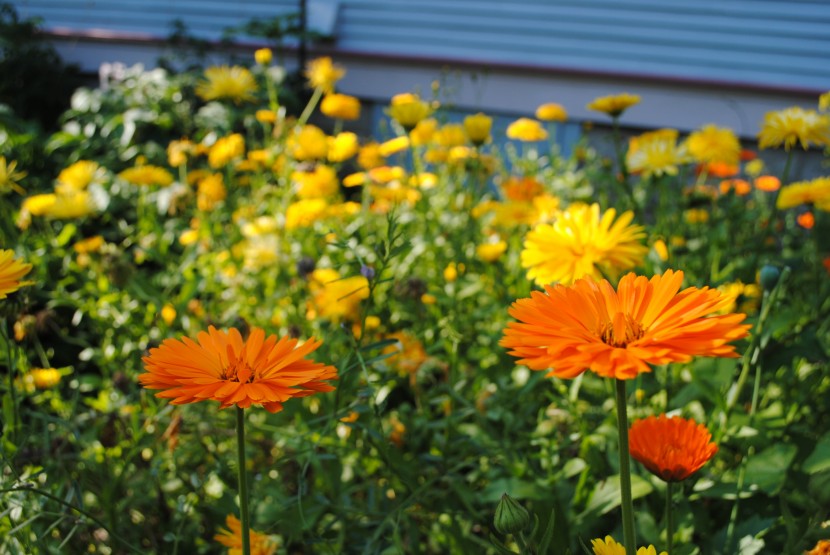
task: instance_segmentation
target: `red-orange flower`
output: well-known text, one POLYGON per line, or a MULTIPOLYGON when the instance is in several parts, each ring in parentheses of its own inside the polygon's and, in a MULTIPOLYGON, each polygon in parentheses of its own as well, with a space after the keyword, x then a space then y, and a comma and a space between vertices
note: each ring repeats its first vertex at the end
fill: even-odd
POLYGON ((650 365, 689 361, 695 356, 737 357, 734 346, 728 342, 746 337, 750 326, 741 324, 745 314, 717 314, 732 300, 715 289, 690 287, 680 291, 684 272, 668 270, 664 274, 648 278, 629 273, 620 280, 617 290, 606 280, 580 279, 568 287, 560 284, 545 286, 545 292, 533 291, 530 298, 518 299, 508 312, 519 322, 511 322, 505 330, 501 345, 511 349, 510 354, 520 358, 519 362, 534 370, 549 370, 548 376, 572 378, 589 369, 601 376, 629 380, 641 373, 650 371, 650 365))
POLYGON ((667 482, 683 481, 697 471, 717 453, 719 447, 714 443, 710 443, 711 434, 703 424, 698 424, 694 420, 680 417, 669 417, 662 414, 657 417, 651 416, 634 422, 629 429, 629 449, 631 456, 642 464, 652 473, 667 482))
POLYGON ((149 356, 143 358, 146 372, 137 378, 145 388, 162 390, 156 397, 172 399, 171 403, 176 405, 216 399, 223 409, 235 405, 245 409, 256 403, 272 413, 280 411, 284 402, 294 397, 302 397, 335 389, 324 380, 337 379, 337 368, 304 358, 319 347, 321 343, 313 338, 298 346, 298 339, 279 338, 272 334, 266 338, 263 329, 253 327, 247 340, 243 340, 239 331, 232 327, 227 333, 210 326, 208 332, 199 332, 196 342, 188 338, 164 340, 160 347, 151 349, 149 356))

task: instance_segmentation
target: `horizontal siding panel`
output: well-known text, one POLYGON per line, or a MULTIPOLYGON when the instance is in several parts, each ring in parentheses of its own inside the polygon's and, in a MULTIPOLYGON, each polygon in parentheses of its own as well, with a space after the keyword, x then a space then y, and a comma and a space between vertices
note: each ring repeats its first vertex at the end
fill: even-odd
MULTIPOLYGON (((719 80, 830 90, 830 1, 719 0, 530 0, 506 2, 501 0, 317 0, 339 3, 333 44, 344 51, 471 61, 485 65, 489 62, 605 72, 627 72, 668 77, 719 80)), ((218 40, 226 28, 299 11, 299 0, 240 0, 233 2, 214 0, 19 0, 16 4, 22 17, 41 16, 47 28, 98 29, 166 37, 174 19, 181 19, 192 36, 218 40)))

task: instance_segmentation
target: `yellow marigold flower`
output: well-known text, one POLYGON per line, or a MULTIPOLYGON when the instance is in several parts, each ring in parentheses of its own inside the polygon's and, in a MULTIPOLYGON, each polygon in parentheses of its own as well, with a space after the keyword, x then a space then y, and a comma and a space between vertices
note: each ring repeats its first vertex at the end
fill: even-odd
POLYGON ((188 157, 195 154, 195 147, 194 143, 186 139, 174 140, 169 143, 167 149, 168 163, 173 167, 179 167, 187 163, 188 157))
POLYGON ((820 177, 809 181, 804 181, 793 183, 782 188, 779 193, 776 204, 777 208, 782 210, 796 207, 803 204, 812 204, 821 210, 826 211, 830 211, 830 177, 820 177))
POLYGON ((685 221, 691 224, 699 224, 708 222, 710 217, 709 213, 706 209, 700 208, 695 208, 684 211, 684 217, 685 221))
POLYGON ((652 247, 659 258, 663 261, 667 261, 669 257, 669 253, 668 248, 665 242, 661 239, 657 239, 652 245, 652 247))
POLYGON ((52 192, 47 194, 40 194, 27 197, 22 203, 18 219, 16 225, 22 229, 26 229, 30 226, 32 216, 43 216, 47 214, 56 203, 57 195, 52 192))
POLYGON ((169 303, 167 303, 161 308, 160 315, 163 321, 169 326, 174 322, 177 315, 177 311, 173 305, 169 303))
POLYGON ((198 96, 207 101, 227 99, 237 104, 248 101, 253 101, 257 87, 254 77, 247 68, 239 66, 228 66, 224 65, 206 68, 204 74, 205 80, 197 84, 195 91, 198 96))
POLYGON ((254 57, 257 64, 264 66, 270 65, 272 61, 273 55, 272 50, 268 48, 257 49, 254 53, 254 57))
POLYGON ((593 539, 591 543, 594 555, 626 555, 625 547, 621 544, 617 543, 611 536, 607 536, 603 539, 593 539))
POLYGON ((453 261, 447 265, 443 271, 443 275, 444 279, 448 282, 453 282, 457 280, 458 274, 458 267, 453 261))
POLYGON ((335 217, 348 216, 356 214, 362 209, 361 203, 350 201, 349 202, 337 203, 329 206, 326 212, 326 216, 335 217))
POLYGON ((451 123, 444 125, 437 130, 434 136, 434 142, 442 147, 449 148, 457 146, 463 146, 466 142, 466 134, 463 125, 451 123))
POLYGON ((629 147, 626 157, 626 163, 630 172, 641 174, 645 177, 659 177, 663 175, 678 175, 678 166, 687 162, 688 158, 685 145, 677 145, 678 131, 674 129, 661 129, 655 131, 644 133, 629 140, 629 147))
POLYGON ((489 263, 494 262, 502 256, 507 249, 507 243, 501 239, 493 242, 488 242, 480 244, 476 247, 476 255, 481 260, 489 263))
POLYGON ((720 312, 723 314, 739 311, 737 312, 750 313, 755 312, 758 308, 761 295, 761 288, 756 284, 744 284, 741 280, 734 282, 720 285, 717 289, 722 293, 723 297, 732 300, 729 304, 724 305, 720 312))
POLYGON ((6 194, 9 192, 14 191, 20 194, 24 194, 24 190, 17 182, 27 176, 27 172, 23 171, 16 171, 17 162, 13 161, 7 162, 5 156, 0 156, 0 194, 6 194))
POLYGON ((329 117, 344 120, 355 120, 359 118, 361 109, 360 101, 356 97, 343 94, 332 93, 326 95, 323 99, 320 106, 320 111, 325 115, 329 117))
POLYGON ((761 129, 758 134, 759 148, 764 148, 784 146, 785 150, 790 150, 798 141, 805 150, 813 143, 820 146, 830 146, 830 115, 819 113, 813 110, 808 110, 798 107, 791 107, 786 109, 766 114, 761 129))
POLYGON ((216 169, 221 168, 233 161, 242 158, 245 154, 245 141, 242 135, 238 133, 235 133, 218 139, 210 148, 208 154, 208 162, 211 167, 216 169))
POLYGON ((291 137, 291 148, 294 158, 299 161, 303 161, 320 160, 326 158, 328 151, 328 146, 327 135, 318 127, 309 124, 304 126, 291 137))
POLYGON ((641 99, 639 95, 624 93, 600 97, 598 97, 591 102, 585 107, 589 110, 605 113, 614 118, 619 116, 626 110, 631 107, 640 103, 641 99))
POLYGON ((389 157, 405 150, 409 147, 409 137, 404 135, 385 141, 379 145, 379 154, 385 157, 389 157))
POLYGON ((76 242, 73 246, 73 250, 79 254, 87 254, 95 252, 98 252, 105 243, 105 241, 101 235, 96 235, 76 242))
MULTIPOLYGON (((227 529, 220 529, 218 533, 214 536, 215 540, 228 548, 228 555, 242 555, 242 547, 243 535, 241 522, 234 515, 227 515, 226 522, 227 529)), ((276 541, 266 534, 249 529, 249 545, 251 555, 275 555, 278 545, 276 541)))
POLYGON ((567 120, 568 116, 566 109, 561 105, 557 103, 546 103, 541 105, 536 109, 535 116, 538 120, 544 121, 563 122, 567 120))
POLYGON ((305 75, 311 88, 315 89, 319 88, 325 93, 330 93, 334 91, 334 85, 346 74, 345 69, 333 63, 331 57, 322 57, 311 61, 306 65, 305 75))
POLYGON ((819 96, 818 106, 820 111, 824 112, 830 109, 830 91, 824 93, 819 96))
POLYGON ((49 389, 55 387, 60 383, 62 375, 60 371, 54 368, 33 368, 23 376, 23 382, 24 388, 28 391, 35 389, 49 389))
POLYGON ((255 115, 255 119, 261 123, 275 124, 278 118, 277 113, 271 110, 265 109, 261 109, 256 111, 255 115))
POLYGON ((52 218, 59 219, 71 219, 80 218, 97 212, 97 206, 93 198, 88 191, 78 191, 73 193, 59 194, 55 195, 54 202, 48 209, 45 215, 52 218))
POLYGON ((206 176, 199 180, 197 188, 197 206, 200 211, 209 211, 214 209, 220 202, 224 201, 227 195, 227 191, 221 173, 214 173, 206 176))
POLYGON ((343 186, 349 188, 354 187, 361 186, 367 183, 368 179, 368 174, 365 172, 357 172, 348 175, 343 178, 342 183, 343 186))
POLYGON ((14 251, 10 250, 0 250, 0 299, 6 298, 8 294, 16 291, 21 287, 27 285, 32 282, 24 282, 20 279, 31 270, 32 265, 14 258, 14 251))
POLYGON ((632 211, 624 212, 615 222, 616 210, 612 208, 601 214, 599 204, 588 205, 577 203, 560 213, 553 224, 539 224, 527 234, 521 256, 522 267, 528 269, 528 277, 541 285, 557 282, 569 284, 586 275, 597 280, 606 275, 615 276, 642 263, 648 249, 639 242, 645 235, 642 225, 630 225, 634 215, 632 211))
POLYGON ((506 132, 508 138, 525 142, 532 142, 545 140, 549 135, 538 120, 527 118, 520 118, 509 125, 506 132))
POLYGON ((285 230, 291 230, 310 226, 315 222, 320 220, 326 215, 328 204, 324 198, 312 198, 297 201, 287 207, 285 217, 285 230))
POLYGON ((362 146, 359 151, 357 161, 359 166, 365 170, 369 170, 376 167, 382 166, 386 163, 384 158, 380 152, 380 145, 376 142, 371 142, 362 146))
MULTIPOLYGON (((604 540, 599 539, 595 539, 591 542, 594 555, 625 555, 626 553, 625 547, 621 544, 617 543, 611 536, 606 536, 604 540)), ((652 544, 647 547, 639 547, 635 555, 658 555, 656 550, 656 549, 652 544)), ((658 554, 661 555, 669 555, 665 551, 658 554)))
POLYGON ((492 125, 493 122, 492 117, 480 112, 476 114, 466 116, 463 122, 464 131, 472 144, 479 146, 490 140, 492 125))
POLYGON ((327 157, 330 162, 338 163, 343 162, 351 158, 357 154, 359 150, 359 143, 357 135, 351 132, 342 132, 334 137, 327 137, 328 147, 328 152, 327 157))
POLYGON ((425 294, 422 294, 420 299, 423 304, 430 305, 434 304, 437 302, 437 298, 433 295, 428 293, 423 293, 425 294))
POLYGON ((438 121, 432 117, 419 121, 409 133, 409 137, 412 145, 417 147, 420 146, 425 146, 431 142, 438 128, 438 121))
POLYGON ((195 229, 187 229, 180 235, 178 240, 180 244, 184 246, 188 246, 194 244, 198 241, 199 237, 199 231, 195 229))
POLYGON ((292 181, 296 184, 297 190, 297 194, 301 199, 320 198, 327 198, 337 194, 339 187, 339 183, 336 172, 332 167, 320 164, 317 164, 312 171, 296 171, 291 174, 292 181))
POLYGON ((165 187, 171 184, 174 180, 172 174, 162 167, 151 165, 141 165, 125 169, 117 175, 126 181, 135 185, 144 186, 150 186, 157 185, 165 187))
POLYGON ((64 192, 79 191, 87 189, 90 185, 98 181, 102 178, 103 170, 96 162, 85 160, 80 160, 63 169, 56 179, 57 183, 55 188, 57 192, 64 192))
POLYGON ((721 128, 710 124, 704 126, 699 130, 692 132, 685 141, 686 148, 695 161, 706 164, 716 162, 724 163, 728 165, 735 166, 739 163, 741 148, 739 140, 732 130, 727 128, 721 128))
POLYGON ((406 174, 405 170, 400 166, 380 166, 369 171, 368 174, 371 181, 378 184, 387 184, 396 181, 402 180, 406 174))
POLYGON ((410 131, 422 120, 428 117, 432 112, 432 107, 426 102, 421 99, 418 95, 410 93, 403 93, 392 97, 388 111, 389 116, 400 124, 405 130, 410 131))
POLYGON ((347 319, 357 318, 360 301, 367 298, 369 294, 368 280, 362 276, 356 276, 345 278, 341 278, 338 272, 332 269, 316 269, 311 274, 309 280, 309 286, 312 295, 307 314, 308 319, 321 318, 337 322, 347 319))

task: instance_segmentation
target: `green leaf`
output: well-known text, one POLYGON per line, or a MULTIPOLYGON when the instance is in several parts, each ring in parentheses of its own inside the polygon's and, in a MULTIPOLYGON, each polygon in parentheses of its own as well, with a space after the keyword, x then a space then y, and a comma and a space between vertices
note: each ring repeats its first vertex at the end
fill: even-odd
MULTIPOLYGON (((597 485, 585 510, 579 517, 591 515, 601 515, 606 513, 619 506, 621 501, 620 475, 614 475, 597 485)), ((631 478, 632 499, 637 499, 649 494, 653 490, 653 486, 647 481, 636 475, 632 475, 631 478)))
POLYGON ((746 468, 746 480, 750 483, 754 484, 762 491, 770 495, 775 495, 780 491, 786 479, 786 474, 796 454, 797 449, 794 445, 780 444, 768 448, 749 459, 746 468))
POLYGON ((815 474, 830 469, 830 431, 819 440, 814 450, 807 458, 804 462, 802 468, 808 474, 815 474))

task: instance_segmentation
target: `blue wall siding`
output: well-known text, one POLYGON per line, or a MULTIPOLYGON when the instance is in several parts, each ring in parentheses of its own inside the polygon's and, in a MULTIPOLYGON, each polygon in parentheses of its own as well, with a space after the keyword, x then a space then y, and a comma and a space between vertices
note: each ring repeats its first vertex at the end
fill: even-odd
MULTIPOLYGON (((761 0, 529 0, 510 2, 493 0, 309 0, 312 11, 315 3, 340 6, 334 29, 335 46, 345 51, 469 61, 484 64, 490 62, 582 71, 631 73, 649 76, 780 86, 819 91, 830 89, 830 2, 803 0, 783 1, 761 0)), ((169 33, 171 20, 182 19, 193 35, 210 39, 220 38, 224 28, 244 23, 255 17, 262 19, 298 11, 297 0, 239 0, 235 2, 211 0, 19 0, 15 2, 22 16, 42 16, 47 28, 104 29, 164 37, 169 33)))

